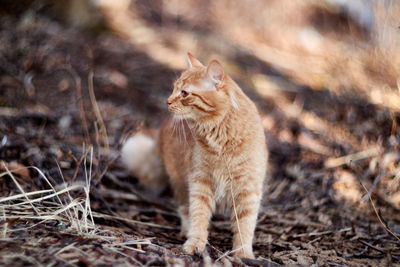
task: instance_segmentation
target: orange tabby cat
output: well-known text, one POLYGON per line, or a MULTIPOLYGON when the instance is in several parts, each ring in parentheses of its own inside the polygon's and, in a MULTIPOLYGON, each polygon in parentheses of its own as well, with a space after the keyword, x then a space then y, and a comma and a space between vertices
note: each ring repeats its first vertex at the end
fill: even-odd
POLYGON ((142 182, 155 189, 164 185, 164 170, 168 174, 175 198, 179 205, 182 232, 187 238, 182 250, 190 254, 203 252, 207 241, 209 220, 216 209, 231 210, 233 236, 233 250, 236 256, 253 258, 252 243, 261 197, 267 161, 267 153, 264 133, 260 117, 254 104, 224 71, 220 63, 213 59, 206 68, 188 52, 188 68, 175 83, 173 92, 167 101, 168 109, 175 115, 163 123, 157 136, 141 132, 130 138, 124 146, 122 156, 127 166, 142 182))

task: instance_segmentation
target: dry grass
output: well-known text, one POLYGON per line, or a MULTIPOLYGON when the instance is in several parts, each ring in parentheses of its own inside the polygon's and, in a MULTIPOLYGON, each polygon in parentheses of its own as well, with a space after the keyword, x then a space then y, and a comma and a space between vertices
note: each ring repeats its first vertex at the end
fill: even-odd
POLYGON ((92 174, 93 148, 89 147, 83 162, 85 173, 85 183, 69 185, 65 182, 63 184, 54 186, 39 168, 33 167, 28 167, 37 172, 40 178, 44 180, 50 189, 26 192, 23 187, 13 173, 19 169, 8 169, 3 161, 3 166, 6 171, 0 174, 1 179, 11 178, 21 193, 0 198, 0 205, 2 228, 0 242, 11 242, 18 239, 18 232, 22 233, 27 231, 33 233, 45 225, 49 233, 30 238, 31 252, 37 253, 35 257, 30 257, 17 253, 1 257, 0 263, 7 265, 13 260, 17 259, 24 262, 39 264, 37 256, 49 257, 38 246, 46 239, 59 234, 80 237, 77 241, 63 246, 60 241, 49 246, 50 250, 55 252, 53 256, 55 261, 70 265, 76 265, 80 260, 73 256, 70 261, 68 254, 77 251, 88 256, 87 261, 96 264, 103 263, 103 259, 97 259, 89 249, 89 254, 84 252, 87 246, 82 240, 89 239, 100 244, 102 248, 129 260, 132 265, 143 265, 130 255, 126 254, 125 250, 144 253, 140 246, 152 244, 148 238, 142 239, 133 238, 128 235, 122 238, 120 232, 116 230, 108 230, 95 224, 94 218, 100 218, 111 221, 123 220, 132 223, 139 223, 154 227, 164 227, 156 224, 141 222, 91 211, 90 193, 92 174), (83 197, 72 197, 72 195, 83 195, 83 197), (49 225, 55 225, 55 228, 48 228, 49 225))

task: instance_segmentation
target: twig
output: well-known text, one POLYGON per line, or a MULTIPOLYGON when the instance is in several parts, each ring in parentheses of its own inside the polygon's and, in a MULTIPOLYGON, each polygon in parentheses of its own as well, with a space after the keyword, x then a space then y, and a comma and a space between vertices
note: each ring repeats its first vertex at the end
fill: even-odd
MULTIPOLYGON (((111 209, 116 210, 116 211, 120 210, 124 212, 148 213, 154 213, 154 212, 162 215, 171 216, 171 217, 180 218, 180 216, 176 213, 171 212, 167 211, 157 208, 153 207, 149 208, 141 208, 123 205, 117 204, 111 204, 106 201, 102 196, 95 196, 97 200, 101 201, 104 206, 105 204, 107 211, 109 211, 110 216, 114 214, 111 209)), ((97 191, 94 191, 95 195, 97 191)))
POLYGON ((32 202, 26 194, 22 187, 21 186, 7 167, 5 163, 6 162, 2 162, 3 166, 7 173, 11 178, 23 195, 27 200, 29 204, 30 204, 37 215, 41 215, 40 214, 38 210, 33 204, 32 202))
MULTIPOLYGON (((89 152, 89 150, 85 151, 86 150, 82 151, 85 153, 80 157, 79 161, 76 161, 77 166, 75 170, 74 174, 71 180, 72 185, 74 183, 76 179, 80 169, 80 165, 81 165, 83 161, 86 157, 89 152)), ((76 158, 74 157, 73 157, 74 159, 76 158)))
POLYGON ((82 125, 85 135, 85 139, 87 143, 90 143, 90 136, 88 128, 87 119, 86 121, 85 111, 83 103, 82 88, 81 83, 81 79, 77 73, 72 67, 71 65, 65 65, 65 70, 69 72, 73 78, 74 79, 77 92, 77 97, 79 108, 82 125))
POLYGON ((129 259, 130 259, 136 264, 138 265, 136 266, 144 266, 143 264, 131 256, 124 253, 120 251, 115 248, 111 247, 105 247, 110 250, 126 257, 129 259))
POLYGON ((283 218, 280 218, 278 217, 278 213, 267 214, 267 212, 268 211, 263 210, 259 213, 263 214, 262 213, 266 214, 268 215, 266 216, 271 217, 271 222, 278 224, 282 224, 290 226, 303 226, 307 227, 310 226, 315 228, 324 229, 326 226, 324 224, 310 221, 308 220, 301 220, 303 221, 295 220, 291 220, 283 218))
POLYGON ((372 194, 375 189, 377 185, 380 181, 382 178, 383 177, 384 177, 386 173, 384 172, 382 173, 381 173, 375 177, 373 184, 366 195, 362 198, 362 201, 365 202, 367 200, 368 196, 372 194))
POLYGON ((247 265, 254 266, 271 267, 277 267, 281 266, 281 265, 268 261, 269 262, 263 261, 262 261, 254 259, 245 258, 241 258, 242 262, 247 266, 247 265))
POLYGON ((243 253, 245 252, 244 249, 242 236, 239 222, 235 200, 233 192, 233 178, 231 174, 230 169, 228 165, 227 161, 225 157, 222 158, 224 158, 226 170, 227 170, 230 178, 230 191, 232 200, 233 208, 234 213, 237 226, 238 230, 238 232, 241 244, 240 248, 242 249, 243 253))
POLYGON ((109 219, 113 219, 117 220, 134 224, 142 225, 152 227, 165 229, 176 230, 179 228, 170 226, 156 224, 154 223, 138 221, 139 220, 134 220, 117 216, 108 215, 100 213, 94 212, 93 211, 93 216, 99 218, 109 219))
POLYGON ((400 238, 390 230, 386 224, 383 221, 376 208, 371 196, 368 191, 364 184, 360 181, 361 184, 364 189, 368 195, 369 198, 374 211, 379 221, 383 227, 387 232, 398 240, 398 242, 400 242, 400 238))
POLYGON ((93 83, 93 77, 94 73, 91 69, 88 76, 88 89, 90 98, 94 113, 95 113, 97 121, 99 122, 100 128, 100 132, 102 136, 103 140, 103 144, 105 145, 106 154, 108 155, 110 151, 109 144, 106 127, 105 126, 100 110, 98 106, 94 92, 93 83))
POLYGON ((348 228, 344 228, 337 231, 330 230, 328 231, 318 232, 314 232, 298 234, 293 235, 291 236, 295 238, 300 237, 305 237, 318 236, 330 234, 337 232, 339 233, 343 232, 347 232, 352 230, 352 227, 346 227, 348 228))
POLYGON ((152 204, 163 208, 170 211, 175 211, 174 204, 170 201, 166 199, 164 199, 160 200, 150 196, 147 194, 141 192, 135 188, 130 184, 126 182, 121 181, 113 174, 109 172, 105 176, 108 178, 118 186, 129 190, 134 194, 141 200, 150 204, 152 204))
POLYGON ((380 150, 378 147, 374 147, 369 149, 352 154, 337 158, 330 158, 325 161, 325 167, 328 168, 333 168, 338 167, 342 165, 347 164, 353 161, 356 161, 375 156, 379 154, 380 150))
POLYGON ((217 262, 222 259, 229 256, 230 255, 242 249, 242 246, 240 246, 240 247, 230 251, 228 251, 224 253, 218 258, 217 258, 215 262, 217 262))
POLYGON ((120 199, 125 200, 138 201, 139 199, 136 195, 128 193, 121 192, 120 190, 108 189, 98 189, 97 191, 96 189, 96 194, 99 194, 103 197, 107 198, 120 199))
POLYGON ((6 221, 6 217, 5 210, 6 209, 2 208, 3 214, 3 218, 1 218, 5 221, 2 233, 2 237, 4 240, 7 236, 7 234, 8 222, 6 221))
POLYGON ((367 242, 360 239, 356 240, 363 244, 383 254, 386 254, 386 251, 382 249, 378 248, 367 242))
POLYGON ((352 254, 347 254, 343 255, 344 258, 359 257, 363 256, 368 250, 368 246, 365 246, 363 250, 360 252, 359 252, 352 254))
MULTIPOLYGON (((0 198, 0 203, 3 202, 12 200, 20 198, 22 196, 29 196, 38 194, 42 194, 52 192, 54 191, 50 189, 45 189, 47 190, 41 190, 32 192, 24 193, 26 194, 21 194, 13 195, 8 197, 2 198, 0 198)), ((4 175, 0 175, 1 178, 4 175)))
POLYGON ((55 192, 49 195, 34 199, 27 199, 29 200, 24 202, 13 204, 13 206, 15 206, 24 205, 30 203, 40 202, 46 199, 52 198, 56 196, 60 195, 66 192, 75 190, 83 188, 83 185, 73 185, 71 186, 63 189, 59 191, 49 190, 42 190, 28 193, 24 193, 0 199, 0 203, 3 202, 12 200, 17 199, 23 197, 21 196, 26 197, 29 195, 33 195, 51 192, 55 192))

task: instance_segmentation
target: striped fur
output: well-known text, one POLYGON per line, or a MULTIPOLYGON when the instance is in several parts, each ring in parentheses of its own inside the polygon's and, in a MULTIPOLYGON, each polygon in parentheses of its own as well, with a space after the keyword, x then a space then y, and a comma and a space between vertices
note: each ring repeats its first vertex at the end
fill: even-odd
MULTIPOLYGON (((233 238, 233 250, 237 250, 235 254, 242 257, 253 257, 252 242, 257 216, 262 194, 262 186, 266 170, 267 154, 265 139, 260 117, 255 106, 252 102, 228 75, 224 74, 223 70, 219 62, 213 61, 206 67, 189 54, 190 68, 182 74, 175 84, 173 92, 167 102, 170 111, 184 120, 186 125, 187 147, 175 141, 177 134, 172 131, 171 120, 167 121, 161 129, 160 136, 163 153, 161 155, 173 185, 184 184, 187 189, 188 195, 178 203, 182 207, 186 207, 188 214, 182 214, 182 221, 188 221, 189 225, 185 225, 187 240, 184 245, 184 251, 191 254, 203 251, 207 240, 209 219, 217 207, 231 211, 233 238), (183 158, 190 159, 184 164, 175 164, 183 158), (174 155, 169 154, 168 151, 173 151, 174 155)), ((176 194, 180 195, 182 191, 176 189, 176 194)))
POLYGON ((189 54, 188 59, 189 67, 174 84, 174 89, 167 102, 168 107, 178 120, 171 118, 165 121, 160 129, 157 143, 159 156, 162 160, 174 191, 174 195, 179 205, 182 227, 182 234, 188 238, 182 249, 189 254, 200 253, 204 250, 207 240, 209 222, 213 212, 223 210, 230 211, 232 220, 233 246, 236 256, 253 258, 252 243, 257 216, 262 195, 262 189, 268 157, 263 129, 260 117, 254 104, 229 76, 225 74, 219 62, 214 60, 206 67, 189 54))

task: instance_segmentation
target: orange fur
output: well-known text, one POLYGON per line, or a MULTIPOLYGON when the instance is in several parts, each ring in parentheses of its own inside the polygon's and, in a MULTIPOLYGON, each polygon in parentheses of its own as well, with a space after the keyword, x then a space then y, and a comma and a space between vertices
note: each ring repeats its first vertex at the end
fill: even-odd
POLYGON ((225 74, 220 63, 214 60, 206 67, 188 53, 188 63, 189 69, 183 72, 180 78, 175 82, 173 91, 167 102, 168 108, 175 116, 164 122, 160 129, 157 144, 159 157, 161 158, 178 202, 182 225, 182 233, 188 238, 183 247, 184 251, 189 254, 200 253, 204 250, 208 235, 208 226, 212 213, 218 208, 231 211, 233 237, 233 247, 236 256, 253 258, 252 243, 257 216, 262 195, 262 187, 267 165, 267 152, 264 133, 259 114, 254 104, 229 76, 225 74))

